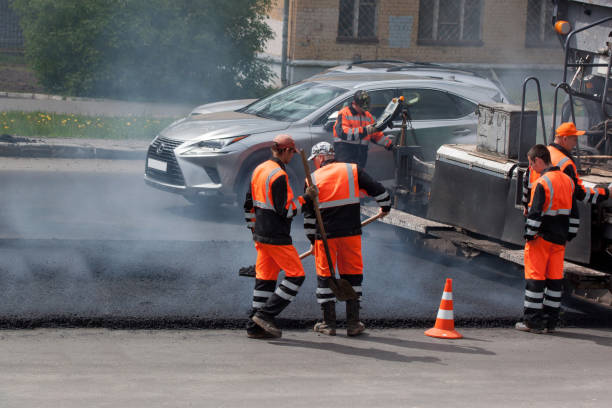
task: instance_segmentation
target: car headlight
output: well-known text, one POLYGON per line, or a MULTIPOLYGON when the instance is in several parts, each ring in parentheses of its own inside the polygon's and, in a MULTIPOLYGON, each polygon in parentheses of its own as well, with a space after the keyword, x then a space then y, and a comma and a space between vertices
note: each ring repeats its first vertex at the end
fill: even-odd
POLYGON ((218 151, 229 145, 230 145, 249 136, 250 135, 241 135, 243 136, 225 138, 213 139, 201 141, 189 147, 180 154, 184 155, 193 155, 204 154, 218 151))

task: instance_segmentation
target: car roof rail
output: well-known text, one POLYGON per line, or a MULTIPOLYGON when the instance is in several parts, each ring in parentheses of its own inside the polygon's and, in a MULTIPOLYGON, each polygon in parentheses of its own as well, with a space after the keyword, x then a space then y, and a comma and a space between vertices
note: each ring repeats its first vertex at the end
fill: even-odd
POLYGON ((363 60, 351 62, 351 63, 347 65, 347 69, 351 69, 353 67, 352 66, 364 64, 381 63, 405 64, 409 62, 401 60, 383 59, 375 59, 373 60, 363 60))
POLYGON ((395 72, 422 68, 426 68, 446 71, 450 73, 458 73, 467 74, 473 76, 481 76, 476 73, 471 71, 463 70, 447 67, 443 65, 431 63, 414 63, 414 65, 410 65, 408 64, 403 66, 393 67, 388 68, 386 72, 395 72))

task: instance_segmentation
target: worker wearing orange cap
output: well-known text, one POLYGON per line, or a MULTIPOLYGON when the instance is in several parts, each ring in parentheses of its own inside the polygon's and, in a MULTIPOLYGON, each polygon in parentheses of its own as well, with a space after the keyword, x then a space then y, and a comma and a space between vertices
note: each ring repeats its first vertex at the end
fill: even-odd
MULTIPOLYGON (((574 122, 564 122, 556 129, 554 142, 548 146, 551 156, 552 165, 560 168, 562 172, 568 175, 576 185, 575 192, 575 197, 578 201, 582 201, 589 204, 597 204, 608 199, 612 194, 612 186, 605 188, 599 187, 593 188, 585 187, 577 172, 574 158, 570 153, 577 144, 578 136, 586 134, 586 131, 577 130, 574 122)), ((524 178, 523 199, 523 205, 526 207, 530 197, 530 191, 534 181, 540 176, 530 168, 528 176, 524 178)))
POLYGON ((254 286, 252 309, 247 327, 247 337, 255 338, 281 337, 282 333, 275 323, 274 318, 286 308, 294 298, 304 280, 304 271, 297 252, 292 243, 290 230, 293 217, 301 213, 303 204, 311 203, 317 195, 316 187, 309 188, 303 196, 295 197, 289 183, 289 179, 285 167, 297 151, 294 140, 288 135, 278 135, 273 139, 272 158, 257 166, 253 172, 249 189, 246 195, 244 206, 247 225, 252 231, 257 253, 255 288, 254 286), (280 270, 285 270, 285 277, 277 288, 277 280, 280 270))

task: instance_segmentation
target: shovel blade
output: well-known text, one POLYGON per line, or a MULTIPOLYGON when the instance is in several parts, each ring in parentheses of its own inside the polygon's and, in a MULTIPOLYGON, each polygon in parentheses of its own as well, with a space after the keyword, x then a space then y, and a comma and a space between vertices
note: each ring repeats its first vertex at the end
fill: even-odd
POLYGON ((359 298, 352 286, 347 280, 343 279, 330 279, 329 286, 332 291, 336 297, 338 301, 355 300, 359 298))

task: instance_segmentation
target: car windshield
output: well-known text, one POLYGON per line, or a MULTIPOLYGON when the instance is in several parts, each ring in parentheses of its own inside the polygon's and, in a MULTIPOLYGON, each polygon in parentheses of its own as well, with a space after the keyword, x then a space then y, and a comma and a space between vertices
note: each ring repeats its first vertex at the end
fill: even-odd
POLYGON ((274 120, 293 122, 302 119, 319 108, 346 92, 346 89, 336 87, 314 82, 305 82, 288 87, 272 95, 262 99, 244 108, 242 112, 274 120))

